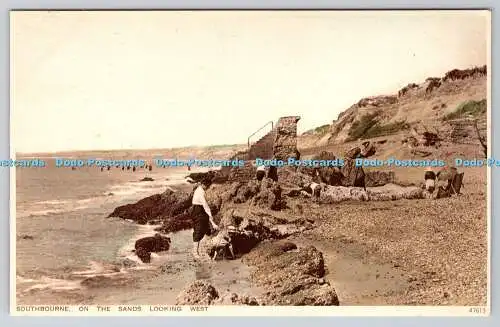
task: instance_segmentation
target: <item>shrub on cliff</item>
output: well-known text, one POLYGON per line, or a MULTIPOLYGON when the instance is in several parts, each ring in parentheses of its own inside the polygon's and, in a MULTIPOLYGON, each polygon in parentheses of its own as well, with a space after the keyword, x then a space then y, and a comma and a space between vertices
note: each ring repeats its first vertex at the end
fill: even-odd
POLYGON ((487 104, 486 99, 483 99, 479 101, 470 100, 462 103, 452 112, 446 115, 443 119, 444 121, 456 119, 463 118, 470 116, 476 117, 487 113, 487 104))
POLYGON ((364 136, 367 131, 377 124, 377 122, 376 118, 378 114, 377 112, 373 113, 364 115, 360 118, 360 120, 353 122, 350 129, 348 133, 348 137, 347 141, 354 141, 364 136))
POLYGON ((405 121, 400 121, 396 122, 387 124, 380 124, 378 123, 376 124, 366 131, 362 137, 364 139, 371 138, 379 136, 394 134, 403 130, 406 130, 410 128, 410 125, 405 121))

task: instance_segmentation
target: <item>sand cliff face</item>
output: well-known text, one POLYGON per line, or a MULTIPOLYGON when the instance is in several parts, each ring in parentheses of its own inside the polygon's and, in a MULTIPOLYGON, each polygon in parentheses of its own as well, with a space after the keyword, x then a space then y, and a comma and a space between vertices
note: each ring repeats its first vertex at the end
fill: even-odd
POLYGON ((322 146, 328 144, 339 144, 357 138, 351 134, 353 129, 361 123, 376 124, 386 130, 377 134, 394 134, 399 130, 423 123, 435 127, 439 127, 441 119, 446 115, 452 112, 462 103, 469 100, 480 101, 487 98, 487 70, 486 66, 463 70, 455 69, 448 72, 442 78, 430 77, 420 84, 410 83, 392 95, 384 95, 368 97, 362 99, 340 114, 337 119, 333 121, 329 128, 322 129, 321 133, 305 133, 299 137, 299 149, 314 146, 322 146))

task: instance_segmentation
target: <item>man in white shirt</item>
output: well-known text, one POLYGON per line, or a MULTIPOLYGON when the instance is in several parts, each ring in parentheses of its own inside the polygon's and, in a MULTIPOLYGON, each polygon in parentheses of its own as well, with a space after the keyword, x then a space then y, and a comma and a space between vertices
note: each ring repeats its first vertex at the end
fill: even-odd
POLYGON ((193 224, 193 255, 196 259, 200 259, 199 246, 199 242, 203 239, 205 235, 210 235, 210 223, 215 231, 218 228, 213 219, 211 211, 205 197, 205 190, 209 188, 211 184, 211 180, 207 178, 200 182, 194 192, 192 202, 193 208, 192 212, 193 224))

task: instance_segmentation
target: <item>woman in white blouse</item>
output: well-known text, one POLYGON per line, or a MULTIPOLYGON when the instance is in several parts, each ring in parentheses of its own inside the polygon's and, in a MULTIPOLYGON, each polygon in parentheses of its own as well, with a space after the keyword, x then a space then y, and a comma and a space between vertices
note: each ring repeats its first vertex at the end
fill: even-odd
POLYGON ((205 235, 210 235, 210 223, 215 231, 218 228, 213 219, 211 211, 205 197, 205 190, 209 188, 211 184, 211 180, 207 178, 199 183, 194 192, 192 202, 193 208, 192 212, 193 224, 193 255, 196 259, 200 258, 199 247, 199 242, 203 239, 205 235))

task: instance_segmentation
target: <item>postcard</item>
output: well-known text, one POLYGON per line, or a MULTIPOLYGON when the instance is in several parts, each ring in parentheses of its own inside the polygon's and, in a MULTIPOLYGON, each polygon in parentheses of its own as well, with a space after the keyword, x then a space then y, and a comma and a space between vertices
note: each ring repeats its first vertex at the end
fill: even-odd
POLYGON ((203 11, 11 11, 11 158, 1 158, 0 167, 11 170, 11 315, 68 316, 91 315, 228 316, 251 315, 270 316, 488 316, 490 312, 490 170, 500 164, 490 153, 491 107, 491 12, 486 10, 380 11, 203 11))

